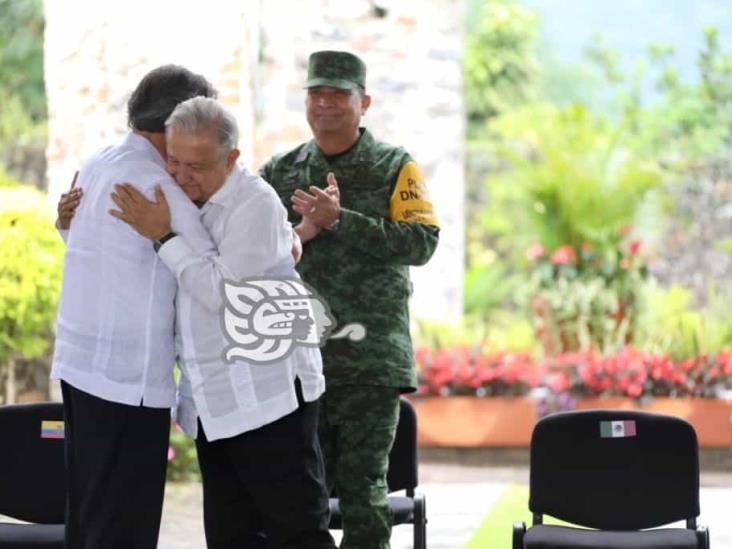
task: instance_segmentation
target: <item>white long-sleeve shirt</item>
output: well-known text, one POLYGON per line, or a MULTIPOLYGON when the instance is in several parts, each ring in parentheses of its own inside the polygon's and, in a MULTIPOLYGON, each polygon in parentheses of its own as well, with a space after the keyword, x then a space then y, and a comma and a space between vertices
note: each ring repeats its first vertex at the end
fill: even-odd
POLYGON ((57 320, 57 330, 51 377, 63 380, 79 389, 109 401, 153 407, 172 407, 175 403, 175 386, 173 376, 176 354, 174 336, 176 280, 154 251, 151 242, 108 213, 109 209, 117 209, 110 197, 116 183, 130 182, 153 200, 155 184, 161 184, 170 206, 173 231, 184 236, 189 246, 201 256, 211 255, 214 249, 211 239, 200 221, 200 212, 166 172, 164 160, 148 140, 131 132, 120 145, 102 149, 82 166, 77 183, 85 192, 65 239, 67 243, 62 291, 57 320))
POLYGON ((201 218, 218 251, 213 257, 207 257, 194 249, 184 236, 170 239, 158 251, 160 258, 174 272, 179 284, 177 324, 179 357, 182 374, 179 385, 177 420, 188 434, 197 437, 197 420, 199 416, 208 440, 227 438, 271 423, 296 409, 295 377, 300 379, 305 401, 313 401, 323 393, 325 385, 320 352, 317 347, 296 346, 291 354, 278 361, 262 365, 240 360, 230 363, 224 359, 224 351, 229 344, 224 332, 224 308, 223 281, 240 281, 246 278, 267 276, 298 278, 292 257, 292 230, 286 212, 274 190, 259 177, 248 173, 237 165, 223 185, 201 209, 201 218))

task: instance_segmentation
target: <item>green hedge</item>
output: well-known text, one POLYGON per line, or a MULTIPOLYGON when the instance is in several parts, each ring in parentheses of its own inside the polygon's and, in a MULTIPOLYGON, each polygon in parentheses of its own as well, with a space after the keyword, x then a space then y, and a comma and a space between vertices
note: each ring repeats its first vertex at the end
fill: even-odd
POLYGON ((21 185, 0 172, 0 377, 4 381, 0 386, 0 401, 8 400, 8 379, 22 379, 25 372, 15 371, 17 362, 40 357, 49 350, 52 340, 54 323, 60 289, 64 246, 54 226, 55 212, 48 203, 45 195, 30 187, 21 185))

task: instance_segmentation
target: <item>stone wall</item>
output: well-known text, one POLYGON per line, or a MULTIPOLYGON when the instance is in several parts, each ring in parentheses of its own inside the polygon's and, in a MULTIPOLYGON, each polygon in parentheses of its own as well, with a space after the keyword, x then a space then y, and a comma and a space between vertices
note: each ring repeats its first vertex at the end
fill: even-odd
POLYGON ((251 95, 248 91, 250 68, 248 52, 256 54, 240 2, 222 2, 218 10, 194 9, 200 4, 162 0, 158 1, 96 2, 89 0, 46 0, 45 73, 49 112, 48 174, 50 194, 54 200, 67 185, 82 159, 102 146, 116 142, 126 134, 126 102, 132 89, 147 71, 164 63, 178 63, 205 75, 219 89, 221 98, 234 110, 242 125, 243 146, 250 142, 252 130, 251 95), (206 36, 206 45, 202 47, 202 36, 206 36))
POLYGON ((462 312, 463 240, 463 118, 461 64, 462 0, 376 2, 361 0, 245 0, 214 0, 205 4, 190 2, 132 0, 122 3, 81 0, 46 0, 46 82, 49 105, 48 175, 50 200, 56 201, 84 157, 101 146, 119 140, 125 133, 125 104, 131 90, 148 70, 163 63, 180 63, 210 79, 219 90, 221 99, 234 110, 241 125, 241 147, 245 161, 255 170, 273 153, 285 150, 310 137, 304 114, 304 82, 308 54, 316 49, 344 49, 359 54, 369 67, 367 86, 374 102, 363 122, 381 139, 404 146, 423 168, 442 224, 440 248, 428 266, 413 269, 415 292, 412 308, 417 317, 447 320, 457 320, 462 312))
POLYGON ((680 285, 693 292, 695 306, 708 306, 719 309, 725 307, 725 303, 732 294, 732 256, 729 249, 720 243, 727 242, 728 247, 732 233, 732 162, 728 156, 723 156, 695 169, 686 180, 675 182, 669 189, 673 208, 659 246, 658 254, 650 266, 651 273, 663 286, 680 285))

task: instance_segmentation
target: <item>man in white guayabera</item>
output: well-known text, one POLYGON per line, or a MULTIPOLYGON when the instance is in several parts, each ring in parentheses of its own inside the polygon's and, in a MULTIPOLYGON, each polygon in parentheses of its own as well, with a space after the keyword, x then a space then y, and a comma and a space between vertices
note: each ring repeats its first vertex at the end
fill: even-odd
POLYGON ((67 478, 66 549, 156 549, 163 503, 171 409, 175 402, 174 366, 176 357, 174 331, 176 281, 146 240, 107 213, 112 186, 120 180, 133 182, 151 197, 154 184, 164 188, 173 214, 173 226, 201 256, 214 251, 213 243, 200 221, 199 212, 165 170, 165 121, 178 103, 191 97, 215 94, 210 82, 182 67, 169 65, 154 69, 142 79, 128 101, 128 121, 131 131, 119 145, 105 148, 83 163, 75 189, 66 196, 59 208, 59 228, 67 244, 51 377, 61 380, 64 407, 67 478))
POLYGON ((214 99, 194 98, 180 104, 166 122, 168 171, 191 200, 199 206, 202 221, 219 251, 212 257, 197 252, 184 236, 172 231, 167 196, 159 187, 152 202, 130 184, 118 184, 112 198, 120 209, 109 212, 154 242, 159 259, 173 272, 179 284, 177 328, 182 376, 179 385, 178 421, 187 433, 195 437, 203 483, 205 533, 209 549, 226 549, 236 547, 335 548, 329 529, 328 499, 317 432, 318 399, 325 389, 320 352, 317 346, 298 345, 279 360, 260 363, 244 359, 226 360, 226 349, 231 347, 224 320, 226 282, 251 279, 298 280, 292 255, 293 232, 277 194, 264 180, 238 165, 238 132, 235 118, 214 99))

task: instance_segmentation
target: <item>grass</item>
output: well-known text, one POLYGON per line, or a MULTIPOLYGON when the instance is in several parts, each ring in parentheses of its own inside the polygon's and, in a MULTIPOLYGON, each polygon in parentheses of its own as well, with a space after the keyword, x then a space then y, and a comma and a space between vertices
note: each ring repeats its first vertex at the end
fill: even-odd
POLYGON ((530 524, 531 514, 528 508, 528 498, 529 494, 528 487, 524 485, 511 485, 504 492, 489 512, 467 545, 465 549, 510 549, 512 541, 512 524, 517 521, 524 521, 530 524))
MULTIPOLYGON (((466 546, 466 549, 511 549, 512 543, 512 526, 514 522, 523 521, 529 526, 531 522, 531 513, 528 508, 529 491, 527 485, 511 485, 503 493, 496 503, 491 509, 475 533, 466 546)), ((546 516, 545 524, 567 524, 546 516)))

